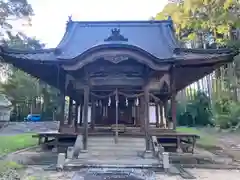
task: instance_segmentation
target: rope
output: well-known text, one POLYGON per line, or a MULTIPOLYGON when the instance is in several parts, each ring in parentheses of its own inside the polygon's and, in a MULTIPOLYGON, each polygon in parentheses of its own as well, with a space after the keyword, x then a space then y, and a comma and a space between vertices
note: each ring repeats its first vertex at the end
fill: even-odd
MULTIPOLYGON (((96 97, 100 99, 103 99, 108 98, 116 94, 116 90, 111 93, 107 95, 98 95, 92 92, 91 91, 91 95, 96 97)), ((122 95, 128 98, 136 98, 144 95, 144 93, 134 94, 127 94, 122 92, 118 92, 119 95, 122 95)))
POLYGON ((110 94, 102 96, 103 95, 98 95, 92 92, 91 91, 91 95, 96 97, 100 99, 103 99, 108 98, 116 94, 116 92, 114 91, 110 93, 110 94))
POLYGON ((134 94, 127 94, 122 92, 118 92, 118 94, 122 95, 128 98, 136 98, 144 95, 144 93, 134 94))
MULTIPOLYGON (((125 96, 127 98, 137 98, 143 96, 144 94, 143 92, 138 94, 127 94, 123 92, 118 91, 118 94, 121 95, 125 96)), ((98 95, 92 92, 91 91, 91 95, 100 99, 103 99, 108 98, 114 95, 116 95, 116 90, 107 95, 98 95)), ((149 93, 149 96, 153 98, 155 102, 162 102, 160 99, 151 93, 149 93)))

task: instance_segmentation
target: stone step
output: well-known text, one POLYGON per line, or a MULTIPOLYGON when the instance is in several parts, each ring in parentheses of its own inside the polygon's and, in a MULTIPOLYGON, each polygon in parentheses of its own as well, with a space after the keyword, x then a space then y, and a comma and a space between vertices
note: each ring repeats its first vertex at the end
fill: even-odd
POLYGON ((122 146, 106 145, 97 145, 93 144, 95 145, 88 144, 88 149, 101 150, 108 150, 106 151, 115 150, 138 150, 140 149, 141 150, 145 149, 145 146, 144 145, 138 146, 128 145, 122 146))
POLYGON ((124 151, 113 151, 109 152, 105 151, 106 152, 102 151, 104 152, 98 151, 92 151, 90 149, 88 153, 92 156, 98 157, 102 156, 100 157, 110 158, 110 157, 114 158, 118 157, 118 159, 129 157, 129 158, 138 156, 141 152, 133 151, 129 152, 129 151, 122 152, 124 151))
POLYGON ((106 158, 102 159, 89 159, 85 160, 79 159, 72 160, 68 162, 63 166, 68 167, 82 167, 84 164, 84 167, 108 167, 111 168, 109 167, 125 168, 123 167, 132 168, 157 168, 162 167, 158 160, 154 159, 149 159, 133 158, 111 159, 106 158))
POLYGON ((115 144, 114 137, 89 137, 88 142, 88 149, 89 153, 93 156, 116 157, 130 157, 137 156, 138 152, 143 152, 145 149, 145 139, 143 138, 135 138, 119 137, 118 142, 119 143, 115 144))
MULTIPOLYGON (((145 142, 144 138, 118 138, 118 142, 121 143, 145 143, 145 142)), ((89 142, 100 143, 100 142, 103 143, 111 143, 115 144, 114 136, 113 138, 108 138, 110 137, 106 138, 102 137, 100 138, 89 138, 88 140, 89 142)))

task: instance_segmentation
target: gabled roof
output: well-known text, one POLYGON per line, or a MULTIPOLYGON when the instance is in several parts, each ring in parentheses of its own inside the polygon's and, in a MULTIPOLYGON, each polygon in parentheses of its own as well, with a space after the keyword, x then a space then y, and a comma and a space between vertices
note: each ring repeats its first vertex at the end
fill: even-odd
POLYGON ((151 56, 155 59, 164 60, 168 60, 173 58, 174 52, 173 54, 174 49, 179 48, 178 42, 175 38, 172 26, 172 20, 158 21, 108 21, 96 22, 72 21, 70 20, 67 24, 66 31, 62 39, 56 48, 52 49, 36 50, 26 51, 15 49, 2 48, 2 54, 15 58, 31 60, 37 60, 49 62, 66 62, 63 60, 70 60, 80 56, 93 49, 106 48, 131 48, 151 56))
POLYGON ((189 59, 207 59, 222 56, 220 57, 231 55, 231 57, 233 52, 230 50, 223 50, 219 49, 213 50, 206 50, 182 49, 175 38, 172 20, 156 21, 106 21, 94 22, 74 21, 70 20, 67 24, 66 31, 62 39, 56 48, 39 50, 22 50, 5 48, 1 48, 1 54, 5 60, 9 58, 24 60, 29 60, 34 63, 34 62, 38 63, 40 61, 44 63, 74 63, 73 59, 81 60, 85 56, 101 49, 125 48, 137 51, 149 57, 153 60, 160 63, 169 61, 189 59))
POLYGON ((134 47, 138 48, 149 53, 157 58, 162 59, 168 59, 172 58, 174 49, 179 47, 174 35, 173 25, 171 20, 164 21, 114 21, 92 22, 78 22, 70 21, 68 22, 66 32, 62 40, 57 47, 62 53, 57 58, 64 59, 72 59, 80 55, 86 51, 92 48, 103 45, 107 45, 109 46, 114 45, 134 47))
POLYGON ((0 52, 4 59, 11 58, 23 60, 38 61, 46 63, 74 63, 73 59, 81 60, 85 56, 101 49, 127 48, 139 52, 153 60, 160 63, 169 61, 189 59, 205 59, 217 57, 221 54, 221 56, 225 56, 232 55, 233 51, 229 50, 223 50, 219 49, 213 50, 206 50, 182 49, 179 44, 174 34, 173 24, 172 19, 160 21, 84 21, 73 21, 70 19, 67 24, 65 33, 62 39, 56 48, 39 50, 22 50, 5 48, 2 47, 0 52))

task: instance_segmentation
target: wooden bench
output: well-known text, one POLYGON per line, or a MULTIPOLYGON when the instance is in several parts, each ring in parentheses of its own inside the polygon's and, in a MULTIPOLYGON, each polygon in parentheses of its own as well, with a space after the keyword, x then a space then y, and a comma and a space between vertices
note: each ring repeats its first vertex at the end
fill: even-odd
POLYGON ((124 133, 126 130, 126 126, 123 124, 117 124, 119 125, 113 124, 111 127, 111 131, 116 132, 116 131, 122 133, 124 133))

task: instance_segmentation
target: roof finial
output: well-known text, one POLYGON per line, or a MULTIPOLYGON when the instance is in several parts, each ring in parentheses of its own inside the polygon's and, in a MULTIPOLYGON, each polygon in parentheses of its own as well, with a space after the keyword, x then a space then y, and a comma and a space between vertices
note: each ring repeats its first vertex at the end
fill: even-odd
POLYGON ((72 22, 72 15, 71 15, 69 16, 68 17, 68 22, 72 22))
POLYGON ((70 24, 73 22, 72 19, 72 15, 70 15, 69 17, 68 15, 68 20, 66 24, 66 31, 70 30, 69 29, 70 24))

